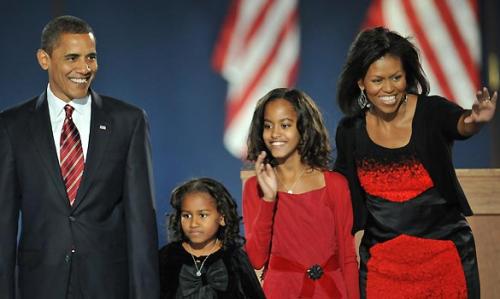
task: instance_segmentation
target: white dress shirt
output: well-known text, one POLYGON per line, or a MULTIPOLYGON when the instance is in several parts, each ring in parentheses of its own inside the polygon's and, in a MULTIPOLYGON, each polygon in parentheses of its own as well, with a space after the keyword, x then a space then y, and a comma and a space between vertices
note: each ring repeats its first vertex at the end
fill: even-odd
POLYGON ((60 141, 62 129, 65 118, 65 113, 64 106, 67 104, 71 105, 74 109, 72 116, 74 124, 78 130, 80 136, 84 158, 85 161, 88 147, 90 131, 91 113, 91 97, 89 93, 85 98, 74 99, 67 103, 55 96, 51 90, 49 84, 47 88, 47 97, 50 119, 53 135, 56 150, 59 161, 60 161, 60 141))

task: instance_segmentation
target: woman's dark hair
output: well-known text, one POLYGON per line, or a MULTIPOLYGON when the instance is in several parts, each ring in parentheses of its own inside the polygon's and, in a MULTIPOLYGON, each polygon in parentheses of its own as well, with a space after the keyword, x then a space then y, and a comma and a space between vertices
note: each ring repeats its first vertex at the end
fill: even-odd
POLYGON ((205 193, 211 196, 215 202, 218 211, 224 218, 225 226, 220 226, 217 234, 217 238, 222 241, 224 247, 231 246, 242 246, 245 242, 244 238, 239 235, 239 228, 241 217, 238 215, 236 203, 226 188, 219 182, 210 178, 197 178, 188 181, 177 187, 172 191, 170 201, 173 211, 169 218, 169 237, 170 241, 175 241, 188 240, 182 231, 181 222, 181 214, 182 202, 187 194, 192 193, 205 193))
POLYGON ((268 103, 277 99, 283 99, 291 103, 297 115, 297 126, 300 136, 300 140, 298 150, 303 163, 318 169, 329 169, 331 162, 331 148, 328 133, 325 127, 321 113, 312 99, 305 93, 297 89, 279 88, 270 91, 258 101, 253 116, 247 141, 248 152, 247 159, 254 162, 261 151, 266 151, 269 162, 274 166, 278 163, 267 148, 263 139, 264 119, 265 108, 268 103))
POLYGON ((377 27, 360 32, 351 46, 348 53, 347 60, 344 66, 337 85, 337 98, 338 104, 343 113, 349 116, 357 115, 361 110, 356 100, 360 94, 358 83, 360 79, 364 78, 371 64, 387 54, 400 58, 405 72, 407 85, 406 92, 416 94, 423 94, 427 95, 429 91, 429 85, 419 59, 418 51, 412 42, 395 32, 383 27, 377 27))

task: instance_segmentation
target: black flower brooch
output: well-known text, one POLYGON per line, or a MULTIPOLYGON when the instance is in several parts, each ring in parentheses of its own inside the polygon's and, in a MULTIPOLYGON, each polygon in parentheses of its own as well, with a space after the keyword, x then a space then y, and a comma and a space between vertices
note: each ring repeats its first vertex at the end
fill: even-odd
POLYGON ((312 266, 307 270, 307 274, 310 279, 315 280, 320 279, 324 272, 320 265, 316 264, 312 266))

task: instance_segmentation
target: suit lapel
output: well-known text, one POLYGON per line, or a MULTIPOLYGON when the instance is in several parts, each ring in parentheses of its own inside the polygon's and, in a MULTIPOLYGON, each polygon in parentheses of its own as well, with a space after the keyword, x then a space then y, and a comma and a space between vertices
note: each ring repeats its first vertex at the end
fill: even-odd
POLYGON ((91 90, 92 103, 91 104, 91 120, 89 142, 86 158, 83 176, 75 201, 72 207, 73 210, 77 208, 84 198, 85 195, 92 184, 93 177, 98 174, 98 169, 104 155, 103 154, 108 143, 111 126, 111 121, 104 108, 102 98, 96 93, 91 90))
POLYGON ((45 166, 61 197, 66 199, 66 203, 69 205, 69 201, 67 197, 65 186, 61 175, 59 163, 56 152, 48 108, 48 103, 46 97, 46 91, 39 96, 39 97, 33 110, 33 117, 30 118, 29 125, 35 147, 40 156, 39 158, 45 166))

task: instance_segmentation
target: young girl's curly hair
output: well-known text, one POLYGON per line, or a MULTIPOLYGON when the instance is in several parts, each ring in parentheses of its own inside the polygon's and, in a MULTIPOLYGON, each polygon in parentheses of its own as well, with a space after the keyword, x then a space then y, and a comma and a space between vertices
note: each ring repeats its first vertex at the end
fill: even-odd
POLYGON ((245 239, 239 235, 239 229, 241 218, 238 214, 236 203, 226 188, 219 182, 210 178, 196 178, 188 181, 177 187, 172 191, 170 201, 172 207, 174 211, 170 214, 169 221, 169 237, 170 241, 188 241, 182 230, 181 223, 181 214, 182 202, 187 194, 199 192, 208 194, 215 202, 218 211, 224 218, 225 226, 220 226, 217 234, 217 238, 222 241, 224 247, 233 246, 241 246, 245 243, 245 239))

